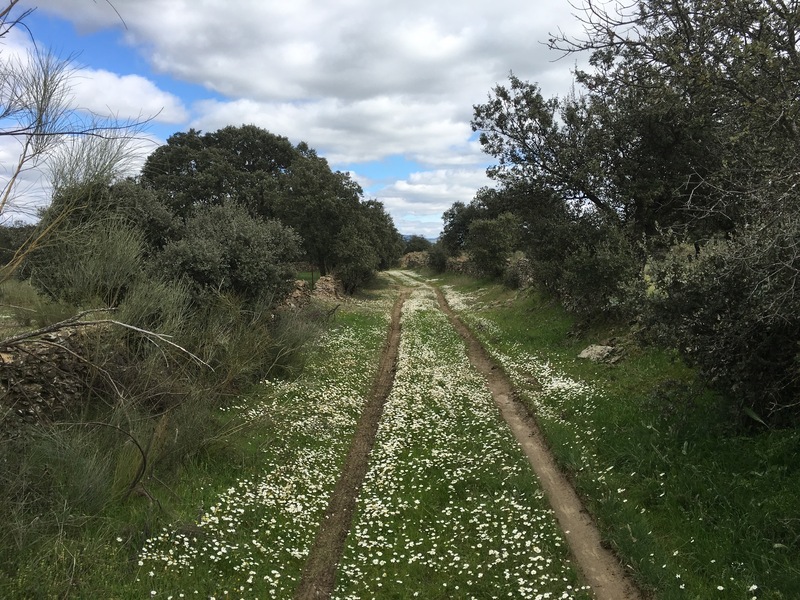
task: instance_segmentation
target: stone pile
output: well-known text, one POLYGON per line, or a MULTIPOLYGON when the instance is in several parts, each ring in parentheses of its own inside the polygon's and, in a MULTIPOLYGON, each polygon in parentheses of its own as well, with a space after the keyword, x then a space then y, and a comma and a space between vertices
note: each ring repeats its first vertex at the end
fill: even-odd
POLYGON ((333 276, 328 275, 319 278, 315 283, 313 294, 313 298, 326 299, 339 299, 345 296, 341 282, 337 281, 333 276))
POLYGON ((0 434, 16 430, 20 425, 52 421, 64 416, 72 408, 77 406, 85 394, 89 365, 76 356, 84 354, 84 337, 77 329, 68 329, 43 335, 39 340, 27 342, 0 352, 0 434))

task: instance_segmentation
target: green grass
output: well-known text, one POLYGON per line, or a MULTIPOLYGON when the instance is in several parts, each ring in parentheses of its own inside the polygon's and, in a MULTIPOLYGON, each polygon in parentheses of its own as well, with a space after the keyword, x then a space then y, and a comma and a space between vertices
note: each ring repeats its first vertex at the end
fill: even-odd
POLYGON ((73 316, 78 310, 74 307, 50 301, 39 294, 29 282, 11 279, 0 284, 0 338, 5 338, 27 330, 52 324, 73 316))
POLYGON ((784 599, 800 597, 800 463, 800 431, 746 430, 731 417, 724 399, 703 388, 672 352, 638 348, 628 340, 625 359, 613 366, 576 359, 583 347, 624 333, 624 328, 596 327, 577 336, 572 318, 555 305, 533 294, 516 294, 495 286, 468 284, 446 277, 439 283, 456 286, 458 293, 450 293, 470 326, 505 367, 537 417, 560 464, 570 472, 590 511, 595 515, 605 536, 626 564, 631 565, 642 586, 660 598, 757 598, 784 599), (571 389, 569 381, 583 384, 579 389, 571 389))
MULTIPOLYGON (((439 277, 453 304, 507 371, 538 418, 560 463, 568 470, 607 539, 645 588, 660 599, 719 598, 787 600, 800 597, 800 433, 790 430, 745 430, 731 421, 723 399, 703 389, 674 354, 627 345, 626 358, 615 366, 593 364, 575 358, 585 346, 625 332, 608 326, 578 332, 571 317, 545 298, 463 278, 439 277)), ((205 449, 128 497, 116 496, 97 505, 80 491, 97 487, 106 457, 79 452, 83 437, 76 431, 70 441, 87 462, 69 481, 54 479, 55 492, 70 503, 24 504, 4 497, 0 533, 0 598, 106 598, 179 597, 290 597, 348 444, 384 342, 395 282, 380 277, 355 300, 344 304, 333 314, 332 330, 316 342, 314 353, 297 380, 264 383, 224 409, 204 413, 215 436, 205 449), (38 513, 22 506, 46 507, 38 513)), ((573 573, 562 568, 566 551, 533 479, 491 405, 464 364, 463 347, 429 298, 404 318, 404 359, 379 437, 354 532, 362 546, 348 549, 339 597, 409 597, 409 582, 417 582, 420 597, 441 598, 500 595, 497 590, 523 597, 558 589, 552 577, 565 577, 579 598, 573 573), (529 578, 505 588, 506 572, 529 578), (509 551, 500 563, 489 549, 509 551)), ((19 466, 31 474, 39 467, 32 463, 19 466)), ((62 451, 66 437, 50 445, 62 451)), ((126 467, 122 451, 114 464, 126 467)))
POLYGON ((269 430, 253 431, 244 442, 253 453, 253 464, 245 463, 225 490, 216 485, 199 519, 195 515, 190 535, 173 526, 150 538, 139 556, 143 563, 136 584, 144 594, 154 590, 160 595, 198 592, 205 596, 225 596, 225 592, 252 597, 290 597, 339 471, 366 394, 369 389, 386 332, 388 306, 384 301, 379 308, 342 309, 337 315, 333 330, 320 341, 314 356, 297 381, 270 383, 229 410, 233 413, 269 423, 269 430), (203 536, 193 535, 199 529, 203 536))
MULTIPOLYGON (((131 598, 180 596, 219 597, 225 593, 264 597, 289 597, 344 457, 365 394, 369 390, 386 335, 391 295, 375 288, 372 302, 345 304, 333 315, 329 331, 313 343, 313 352, 298 379, 264 382, 223 409, 214 408, 202 414, 209 432, 216 432, 200 452, 157 478, 145 478, 145 488, 125 498, 117 497, 80 512, 74 502, 63 504, 63 514, 47 515, 48 527, 36 528, 36 514, 13 515, 20 527, 13 527, 8 517, 0 528, 0 598, 131 598), (14 538, 20 535, 29 536, 22 553, 14 538)), ((55 495, 67 495, 70 488, 90 488, 76 479, 78 471, 68 469, 55 495)))

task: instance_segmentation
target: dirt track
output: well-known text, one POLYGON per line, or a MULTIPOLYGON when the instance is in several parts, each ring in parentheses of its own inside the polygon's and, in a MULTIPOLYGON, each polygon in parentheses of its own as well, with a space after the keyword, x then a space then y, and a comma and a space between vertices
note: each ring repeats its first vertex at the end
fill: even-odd
POLYGON ((436 289, 439 305, 466 343, 470 362, 486 378, 488 386, 501 413, 526 455, 564 532, 577 566, 598 600, 638 600, 642 597, 613 554, 602 546, 599 531, 582 505, 574 489, 558 468, 534 420, 527 411, 515 398, 514 390, 509 379, 491 359, 475 337, 450 308, 440 290, 436 289))
POLYGON ((358 424, 340 477, 335 486, 324 519, 307 559, 295 597, 301 599, 329 598, 334 589, 336 572, 352 522, 353 514, 360 489, 368 468, 369 453, 373 446, 384 406, 393 384, 401 334, 400 319, 403 305, 410 292, 403 289, 393 307, 390 331, 380 362, 378 373, 358 424))
MULTIPOLYGON (((612 553, 602 546, 599 533, 571 485, 558 468, 534 420, 525 408, 517 401, 510 380, 492 360, 477 340, 450 308, 441 292, 436 289, 440 309, 445 313, 466 344, 470 362, 483 375, 501 413, 528 459, 564 532, 578 569, 598 600, 640 600, 642 596, 612 553)), ((400 319, 403 305, 410 292, 404 287, 393 307, 390 332, 374 385, 357 428, 341 474, 333 493, 324 519, 308 557, 295 598, 304 600, 330 597, 334 589, 336 572, 351 525, 357 498, 368 467, 369 453, 374 443, 383 408, 393 383, 401 335, 400 319)))

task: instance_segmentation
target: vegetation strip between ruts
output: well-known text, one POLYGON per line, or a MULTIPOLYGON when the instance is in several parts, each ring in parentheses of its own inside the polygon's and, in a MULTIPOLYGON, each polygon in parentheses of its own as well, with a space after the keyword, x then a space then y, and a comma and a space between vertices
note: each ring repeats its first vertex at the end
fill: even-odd
POLYGON ((466 343, 470 362, 484 376, 504 419, 517 439, 536 474, 563 531, 579 569, 598 600, 633 600, 641 598, 641 594, 622 568, 614 555, 602 546, 599 531, 582 505, 574 489, 558 468, 533 418, 514 399, 514 390, 510 381, 500 368, 493 362, 480 343, 449 306, 440 289, 434 288, 441 309, 448 317, 456 330, 466 343))
POLYGON ((403 305, 409 294, 408 289, 403 289, 393 307, 389 335, 376 378, 368 400, 358 424, 344 465, 331 497, 328 507, 308 556, 295 597, 297 599, 329 598, 333 591, 337 567, 342 555, 359 491, 367 471, 370 452, 374 443, 383 408, 391 390, 398 356, 401 329, 400 322, 403 305))

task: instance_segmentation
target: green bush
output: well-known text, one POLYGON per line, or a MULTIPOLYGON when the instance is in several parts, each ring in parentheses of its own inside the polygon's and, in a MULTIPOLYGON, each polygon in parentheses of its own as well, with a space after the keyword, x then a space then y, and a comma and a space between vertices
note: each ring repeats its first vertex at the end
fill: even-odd
POLYGON ((640 269, 640 262, 632 246, 622 231, 615 227, 603 225, 598 226, 584 221, 577 224, 574 231, 576 236, 574 245, 564 258, 557 286, 557 293, 567 309, 583 318, 588 318, 600 315, 618 315, 624 308, 624 284, 637 275, 640 269))
POLYGON ((290 317, 291 312, 283 310, 275 312, 270 296, 258 301, 246 301, 234 295, 228 294, 208 299, 204 305, 196 310, 187 322, 184 335, 179 341, 211 367, 194 367, 198 374, 217 394, 227 395, 281 371, 291 370, 290 364, 296 359, 296 355, 309 339, 308 328, 303 322, 303 316, 290 317))
POLYGON ((120 221, 109 219, 63 231, 46 245, 32 252, 27 260, 32 283, 38 290, 54 300, 79 306, 99 303, 104 306, 117 306, 124 297, 131 282, 137 279, 142 269, 143 238, 141 233, 132 229, 120 221))
POLYGON ((4 318, 12 318, 15 323, 20 326, 28 326, 34 322, 36 311, 36 306, 40 301, 39 296, 35 290, 28 281, 22 281, 13 278, 5 281, 0 285, 0 302, 4 318))
POLYGON ((413 252, 422 252, 430 250, 432 243, 424 237, 420 235, 413 235, 405 241, 405 247, 402 253, 407 254, 413 252))
POLYGON ((517 246, 520 238, 521 221, 511 213, 504 213, 494 219, 476 219, 470 223, 465 242, 465 248, 473 264, 479 273, 491 277, 498 277, 502 275, 508 258, 517 246))
POLYGON ((443 243, 437 241, 428 251, 428 265, 437 273, 442 273, 446 271, 447 267, 447 261, 448 255, 443 243))
POLYGON ((177 281, 186 278, 199 300, 221 293, 232 293, 247 299, 256 300, 270 294, 275 300, 281 298, 289 291, 294 273, 293 262, 299 257, 300 240, 295 232, 276 221, 267 221, 250 216, 245 208, 232 202, 221 205, 199 207, 186 222, 185 235, 179 240, 168 244, 157 261, 163 273, 177 281))
MULTIPOLYGON (((180 336, 186 325, 190 315, 191 305, 191 294, 187 286, 182 282, 174 282, 142 277, 132 283, 128 293, 120 306, 115 318, 120 321, 137 328, 171 337, 180 336)), ((164 351, 142 334, 132 331, 125 331, 125 337, 138 353, 145 351, 164 351)))
POLYGON ((779 423, 796 416, 800 395, 800 301, 794 291, 795 274, 791 268, 781 268, 791 257, 791 240, 781 238, 781 231, 755 233, 730 240, 717 240, 705 245, 697 256, 679 246, 662 260, 650 262, 640 286, 642 312, 639 322, 640 328, 652 340, 677 348, 690 365, 697 365, 712 385, 726 394, 743 413, 779 423))
POLYGON ((369 242, 359 230, 356 224, 344 228, 334 245, 334 253, 338 260, 335 270, 336 276, 341 282, 346 293, 351 294, 374 276, 380 263, 380 259, 369 242))
POLYGON ((0 539, 0 583, 4 576, 14 579, 17 570, 43 559, 61 539, 82 527, 111 501, 114 455, 107 446, 103 435, 97 436, 92 427, 76 425, 42 426, 25 431, 25 435, 12 438, 0 437, 0 454, 3 458, 0 468, 0 510, 3 515, 3 535, 0 539))

